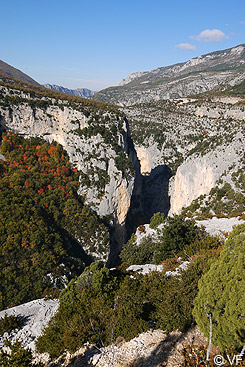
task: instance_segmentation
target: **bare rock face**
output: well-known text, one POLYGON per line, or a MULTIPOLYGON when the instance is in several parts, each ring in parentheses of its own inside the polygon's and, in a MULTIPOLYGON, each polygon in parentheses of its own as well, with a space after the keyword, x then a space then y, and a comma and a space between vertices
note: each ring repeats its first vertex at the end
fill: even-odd
POLYGON ((243 150, 243 141, 238 138, 227 146, 218 147, 215 151, 208 153, 202 157, 192 157, 182 164, 177 170, 176 174, 171 183, 170 187, 171 205, 170 214, 179 214, 182 208, 190 205, 192 201, 201 195, 208 194, 210 190, 214 187, 216 182, 225 171, 231 166, 238 164, 243 150))
POLYGON ((136 73, 132 73, 127 77, 120 81, 119 86, 122 86, 127 84, 134 80, 139 78, 148 72, 134 72, 136 73))
POLYGON ((5 333, 0 339, 0 348, 4 347, 4 337, 12 341, 17 340, 21 341, 24 346, 29 348, 35 351, 35 343, 37 339, 41 334, 42 330, 47 326, 51 318, 55 315, 58 310, 59 304, 59 300, 49 300, 39 299, 17 306, 16 306, 0 312, 0 318, 4 318, 5 315, 11 315, 19 317, 22 321, 22 328, 14 330, 10 333, 5 333))
POLYGON ((216 180, 219 176, 218 172, 210 165, 206 159, 199 159, 195 161, 193 159, 192 162, 187 162, 180 167, 177 171, 172 187, 171 194, 171 214, 179 214, 182 208, 189 205, 194 199, 203 194, 207 194, 215 184, 216 180))

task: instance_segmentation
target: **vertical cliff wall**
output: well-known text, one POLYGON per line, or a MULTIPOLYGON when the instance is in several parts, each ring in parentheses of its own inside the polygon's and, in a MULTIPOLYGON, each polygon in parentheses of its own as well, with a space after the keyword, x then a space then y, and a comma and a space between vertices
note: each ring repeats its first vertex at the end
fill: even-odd
POLYGON ((179 214, 182 208, 190 205, 192 201, 202 195, 208 194, 215 185, 218 179, 224 174, 223 180, 225 181, 226 179, 225 173, 234 166, 238 165, 240 160, 244 153, 244 142, 241 138, 240 133, 234 134, 234 139, 230 144, 219 147, 213 151, 208 153, 201 157, 192 157, 186 160, 177 170, 176 175, 172 178, 170 186, 170 195, 171 199, 170 208, 170 214, 179 214))

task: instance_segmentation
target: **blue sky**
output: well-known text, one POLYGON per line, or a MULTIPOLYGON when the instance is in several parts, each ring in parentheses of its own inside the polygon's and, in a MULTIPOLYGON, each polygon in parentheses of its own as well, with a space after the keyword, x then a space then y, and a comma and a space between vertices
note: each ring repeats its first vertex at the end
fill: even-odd
POLYGON ((118 84, 120 80, 132 72, 151 70, 155 68, 189 60, 189 59, 209 52, 229 48, 245 42, 245 1, 241 0, 204 0, 187 1, 179 0, 120 0, 0 0, 1 17, 0 48, 1 52, 0 59, 25 72, 41 84, 46 83, 56 84, 71 88, 89 88, 95 90, 118 84))

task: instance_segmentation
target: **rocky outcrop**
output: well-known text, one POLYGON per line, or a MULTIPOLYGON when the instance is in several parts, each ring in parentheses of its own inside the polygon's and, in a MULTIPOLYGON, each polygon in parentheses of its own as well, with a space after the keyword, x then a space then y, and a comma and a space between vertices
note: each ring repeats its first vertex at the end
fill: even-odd
POLYGON ((11 341, 17 340, 21 341, 25 348, 29 348, 33 351, 35 351, 35 343, 37 339, 41 334, 42 330, 47 326, 50 320, 56 313, 58 309, 59 305, 59 300, 49 300, 39 299, 17 306, 16 306, 0 312, 0 318, 4 318, 5 315, 11 316, 9 315, 17 316, 21 320, 22 324, 21 328, 13 331, 9 333, 4 333, 2 337, 0 337, 0 348, 4 347, 4 339, 8 339, 11 341))
POLYGON ((204 226, 206 231, 211 235, 220 237, 224 239, 225 239, 225 234, 232 232, 235 226, 245 223, 245 220, 242 219, 238 217, 239 218, 218 218, 214 217, 206 220, 202 220, 196 221, 198 226, 204 226))
POLYGON ((70 367, 87 366, 88 362, 90 366, 105 367, 111 366, 115 367, 140 366, 148 367, 157 366, 175 367, 178 366, 184 362, 184 358, 181 352, 186 346, 187 344, 191 344, 194 346, 207 345, 207 341, 206 339, 197 327, 193 327, 184 333, 176 331, 168 334, 161 330, 150 330, 144 333, 127 342, 119 338, 116 343, 99 350, 93 347, 88 346, 82 348, 72 355, 67 353, 65 361, 63 357, 56 361, 52 362, 52 367, 70 367))
POLYGON ((135 80, 148 73, 146 72, 134 72, 136 73, 132 73, 125 78, 120 81, 119 86, 122 86, 127 84, 133 81, 134 80, 135 80))
MULTIPOLYGON (((139 274, 145 275, 150 273, 153 272, 160 272, 164 271, 164 265, 146 264, 142 265, 133 265, 129 266, 126 270, 130 272, 135 272, 139 274)), ((164 275, 166 276, 164 277, 173 277, 179 275, 181 271, 185 270, 189 267, 187 266, 191 263, 188 261, 184 261, 173 271, 166 271, 164 275)))

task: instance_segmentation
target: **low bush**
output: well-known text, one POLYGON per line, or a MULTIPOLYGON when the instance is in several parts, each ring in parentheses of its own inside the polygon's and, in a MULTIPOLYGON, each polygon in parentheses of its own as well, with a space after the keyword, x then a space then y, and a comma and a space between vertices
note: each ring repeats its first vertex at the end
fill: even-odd
POLYGON ((8 351, 1 350, 0 353, 0 367, 44 367, 44 364, 40 362, 33 362, 33 356, 31 350, 27 349, 25 349, 19 341, 17 341, 13 344, 9 343, 11 342, 6 342, 6 346, 10 348, 9 349, 8 351))
MULTIPOLYGON (((150 236, 146 237, 137 246, 135 239, 136 239, 134 234, 128 243, 124 247, 120 255, 123 262, 126 262, 131 265, 134 264, 140 264, 153 263, 158 264, 168 258, 175 256, 192 243, 199 240, 201 241, 204 236, 205 238, 204 230, 197 227, 193 219, 189 219, 185 220, 180 216, 175 215, 166 219, 164 227, 160 230, 158 228, 156 239, 150 236)), ((151 222, 155 224, 164 220, 163 215, 158 215, 161 213, 157 213, 153 218, 151 222)))
POLYGON ((12 315, 8 316, 9 315, 5 314, 4 318, 0 319, 0 335, 2 335, 6 332, 8 333, 15 329, 19 329, 21 327, 21 323, 20 319, 16 316, 12 315))

